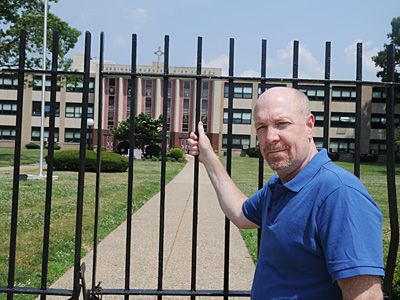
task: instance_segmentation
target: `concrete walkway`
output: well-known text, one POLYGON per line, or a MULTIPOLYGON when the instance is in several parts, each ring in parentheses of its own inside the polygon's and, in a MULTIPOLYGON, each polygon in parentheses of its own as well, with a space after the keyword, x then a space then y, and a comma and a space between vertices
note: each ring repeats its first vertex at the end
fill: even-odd
MULTIPOLYGON (((192 227, 194 159, 189 157, 189 161, 180 173, 166 186, 165 232, 163 289, 179 289, 190 290, 191 278, 192 227)), ((220 209, 216 195, 203 165, 200 163, 199 186, 198 241, 197 254, 197 269, 196 286, 197 290, 223 290, 225 217, 220 209)), ((133 215, 133 235, 131 259, 131 289, 157 289, 158 278, 159 204, 160 195, 158 193, 133 215)), ((124 223, 98 244, 98 263, 96 281, 100 281, 103 289, 124 289, 126 223, 124 223)), ((242 238, 237 228, 231 223, 230 264, 229 286, 231 290, 250 290, 255 267, 242 238)), ((71 269, 50 287, 54 288, 72 289, 73 270, 71 269)), ((86 280, 87 288, 91 290, 92 250, 83 260, 86 264, 86 280)), ((131 296, 130 299, 156 299, 156 296, 131 296)), ((103 295, 103 299, 124 299, 122 296, 103 295)), ((165 299, 189 299, 189 297, 178 297, 172 296, 165 299)), ((201 297, 198 299, 222 299, 222 297, 201 297)), ((50 300, 65 299, 65 297, 46 297, 50 300)))

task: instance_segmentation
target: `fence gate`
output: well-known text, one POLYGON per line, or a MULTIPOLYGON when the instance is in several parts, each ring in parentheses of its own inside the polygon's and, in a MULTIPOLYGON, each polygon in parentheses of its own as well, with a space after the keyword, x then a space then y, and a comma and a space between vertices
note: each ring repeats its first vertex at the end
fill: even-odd
MULTIPOLYGON (((57 70, 59 34, 55 31, 53 37, 52 66, 50 71, 39 71, 25 69, 26 30, 21 30, 18 68, 2 69, 3 72, 16 73, 18 78, 15 153, 13 177, 13 187, 10 235, 8 282, 6 286, 0 286, 0 295, 5 294, 8 300, 12 300, 15 294, 24 294, 39 295, 42 300, 48 295, 64 296, 68 299, 77 300, 81 292, 84 299, 99 299, 100 295, 124 295, 126 300, 131 295, 153 295, 161 299, 165 296, 186 296, 192 299, 203 296, 220 297, 227 299, 231 297, 249 297, 251 291, 237 291, 229 289, 229 266, 230 222, 225 218, 224 283, 220 290, 197 290, 196 285, 198 191, 199 169, 199 162, 196 156, 194 173, 191 283, 191 290, 163 290, 164 225, 167 135, 167 118, 163 118, 160 206, 158 285, 152 289, 132 289, 130 285, 132 224, 132 205, 133 171, 133 155, 129 156, 127 212, 127 224, 125 270, 125 289, 101 289, 96 280, 102 278, 96 278, 98 237, 101 152, 97 151, 96 195, 92 283, 90 287, 86 285, 84 278, 85 265, 81 263, 83 203, 85 171, 85 162, 88 110, 88 103, 91 48, 91 34, 86 32, 85 41, 84 72, 63 72, 57 70), (51 84, 48 157, 46 191, 41 283, 41 287, 31 287, 15 286, 16 245, 18 217, 19 185, 24 78, 27 73, 47 74, 51 75, 51 84), (80 136, 80 166, 78 176, 76 207, 76 220, 73 289, 52 289, 47 286, 48 276, 50 224, 53 171, 53 164, 57 79, 58 75, 75 75, 83 77, 82 109, 80 136)), ((295 89, 300 82, 323 84, 325 88, 324 111, 324 127, 323 146, 328 147, 329 130, 329 89, 332 84, 343 83, 356 85, 356 127, 354 172, 357 177, 360 171, 361 89, 362 85, 381 85, 387 89, 386 111, 387 157, 387 179, 390 214, 391 237, 383 288, 386 298, 390 299, 391 289, 398 247, 399 236, 395 182, 395 158, 394 93, 399 84, 394 82, 394 45, 388 47, 388 74, 389 82, 383 83, 362 81, 361 63, 362 45, 358 43, 357 52, 357 77, 355 81, 330 80, 330 42, 326 42, 325 79, 298 79, 298 42, 294 41, 293 74, 291 79, 266 77, 266 40, 262 40, 261 59, 261 77, 234 77, 234 40, 230 39, 229 54, 229 76, 216 76, 202 75, 202 38, 198 37, 197 54, 197 71, 195 75, 169 75, 169 36, 165 36, 164 45, 164 74, 140 74, 136 72, 137 36, 132 34, 131 84, 132 96, 136 90, 136 78, 148 76, 164 79, 163 94, 164 99, 168 99, 168 77, 196 79, 196 125, 200 120, 201 83, 204 78, 228 81, 229 92, 228 103, 227 170, 231 175, 234 83, 238 79, 261 83, 261 92, 266 89, 267 82, 290 82, 295 89)), ((97 135, 98 147, 101 147, 103 109, 102 104, 103 78, 128 74, 115 72, 103 72, 104 53, 104 36, 102 32, 100 39, 100 77, 98 89, 99 96, 98 109, 98 130, 97 135)), ((259 188, 263 187, 263 161, 262 156, 259 161, 259 188)), ((134 153, 134 130, 130 130, 130 153, 134 153)), ((131 96, 130 115, 135 116, 135 97, 131 96)), ((163 115, 167 116, 167 101, 163 101, 163 115)), ((134 117, 129 125, 134 129, 134 117)))

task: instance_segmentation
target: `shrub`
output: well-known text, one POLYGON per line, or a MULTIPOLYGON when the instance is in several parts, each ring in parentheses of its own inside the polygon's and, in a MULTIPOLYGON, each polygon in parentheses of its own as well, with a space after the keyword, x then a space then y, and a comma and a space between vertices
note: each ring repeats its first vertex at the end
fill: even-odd
POLYGON ((259 147, 253 147, 246 149, 246 154, 250 157, 259 157, 260 155, 260 151, 259 147))
POLYGON ((152 145, 147 146, 145 152, 147 156, 152 157, 158 157, 160 154, 162 149, 161 148, 159 145, 154 144, 152 145))
POLYGON ((25 145, 26 149, 40 149, 40 145, 35 143, 29 143, 25 145))
MULTIPOLYGON (((60 150, 61 148, 59 145, 55 144, 54 143, 54 148, 52 149, 56 150, 60 150)), ((44 148, 48 149, 48 145, 44 148)))
MULTIPOLYGON (((79 150, 65 150, 54 153, 53 168, 57 171, 78 171, 80 163, 79 158, 79 150)), ((115 153, 101 151, 101 172, 122 172, 126 171, 129 166, 129 161, 127 158, 115 153)), ((97 153, 94 151, 86 151, 86 157, 85 172, 95 172, 97 164, 97 153)), ((48 158, 46 155, 46 162, 48 158)))
POLYGON ((120 154, 128 154, 128 151, 130 147, 130 145, 129 141, 123 141, 119 143, 118 142, 117 148, 117 152, 120 154))
POLYGON ((374 154, 361 154, 360 157, 360 161, 363 162, 377 162, 378 159, 378 155, 374 154))
MULTIPOLYGON (((106 147, 105 146, 101 146, 100 149, 100 151, 106 151, 106 147)), ((97 152, 98 150, 100 148, 97 148, 97 152)))
POLYGON ((153 158, 152 156, 152 161, 157 161, 158 159, 155 155, 153 158))
POLYGON ((332 152, 328 153, 329 158, 333 161, 338 161, 340 157, 340 153, 336 152, 337 153, 330 153, 332 152))
POLYGON ((184 154, 184 153, 182 149, 180 148, 175 148, 171 149, 169 153, 170 157, 176 159, 174 160, 179 160, 179 158, 182 158, 183 160, 184 154))

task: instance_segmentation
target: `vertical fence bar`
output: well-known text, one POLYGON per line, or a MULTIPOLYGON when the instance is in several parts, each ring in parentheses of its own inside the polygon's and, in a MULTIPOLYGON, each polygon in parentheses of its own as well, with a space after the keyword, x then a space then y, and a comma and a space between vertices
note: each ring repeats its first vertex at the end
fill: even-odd
MULTIPOLYGON (((168 77, 164 77, 164 86, 163 113, 163 120, 162 143, 162 152, 161 175, 160 204, 160 217, 159 240, 159 254, 158 277, 158 291, 161 292, 163 288, 163 271, 164 251, 164 247, 165 207, 165 191, 166 169, 166 161, 167 127, 167 110, 168 88, 168 77)), ((168 76, 169 62, 169 37, 167 34, 164 39, 164 74, 168 76)), ((162 295, 158 295, 158 299, 162 299, 162 295)))
MULTIPOLYGON (((191 291, 194 292, 196 291, 196 277, 197 269, 196 265, 197 261, 197 247, 198 215, 198 193, 199 171, 199 160, 198 156, 195 156, 194 169, 194 182, 193 205, 193 210, 192 233, 192 247, 191 278, 191 291)), ((201 78, 197 77, 196 80, 196 98, 195 121, 196 126, 195 131, 197 136, 199 136, 197 126, 200 121, 201 98, 202 82, 201 78)), ((202 61, 202 38, 198 36, 197 57, 197 66, 196 73, 199 77, 201 75, 202 61)), ((195 299, 195 295, 191 295, 191 299, 195 299)))
MULTIPOLYGON (((234 39, 232 38, 230 39, 229 60, 229 77, 231 77, 229 80, 228 110, 228 126, 227 149, 227 156, 226 165, 227 173, 231 176, 232 150, 232 135, 233 113, 233 107, 234 85, 233 81, 234 71, 234 39)), ((229 287, 229 274, 230 238, 230 223, 229 219, 225 216, 225 226, 224 265, 224 299, 228 299, 229 287)))
MULTIPOLYGON (((22 29, 20 32, 19 59, 18 81, 17 104, 16 127, 16 135, 14 151, 13 187, 11 221, 10 244, 9 260, 8 281, 8 288, 11 289, 14 287, 15 275, 16 251, 17 226, 18 216, 19 185, 20 166, 21 144, 22 122, 23 101, 24 83, 24 76, 25 60, 26 56, 25 52, 26 46, 26 30, 22 29)), ((10 291, 7 295, 7 300, 13 300, 13 293, 10 291)))
POLYGON ((362 43, 357 43, 357 56, 356 61, 357 59, 356 74, 356 113, 355 136, 355 150, 354 171, 354 175, 360 178, 360 157, 361 149, 360 151, 361 139, 361 112, 362 90, 362 82, 361 84, 362 78, 362 43))
MULTIPOLYGON (((324 116, 323 139, 323 148, 326 148, 328 151, 329 143, 329 123, 330 117, 329 119, 330 113, 330 82, 326 81, 324 85, 324 116)), ((331 42, 327 40, 325 50, 325 80, 331 80, 330 79, 331 57, 331 42)))
MULTIPOLYGON (((261 62, 261 77, 262 77, 260 85, 261 89, 261 93, 264 93, 266 89, 266 69, 267 47, 267 41, 263 39, 262 41, 261 62)), ((261 153, 262 149, 260 147, 258 170, 258 189, 262 189, 262 188, 264 184, 264 159, 261 153)), ((262 230, 260 227, 257 231, 258 236, 257 243, 257 257, 259 252, 260 247, 261 235, 262 230)))
MULTIPOLYGON (((102 132, 102 126, 103 102, 102 104, 103 96, 103 74, 102 76, 104 61, 104 32, 101 32, 100 37, 100 45, 99 68, 98 97, 98 115, 97 148, 97 154, 96 177, 96 184, 95 207, 94 234, 93 258, 92 271, 92 290, 94 293, 96 286, 97 260, 98 234, 99 220, 100 199, 99 201, 100 193, 100 185, 101 163, 102 132)), ((95 298, 95 294, 92 294, 92 300, 96 299, 95 298)))
POLYGON ((90 32, 86 31, 85 40, 84 68, 83 87, 82 106, 81 129, 80 145, 79 162, 80 160, 78 179, 77 204, 76 219, 75 247, 73 293, 72 299, 77 300, 79 295, 80 289, 79 282, 81 274, 80 266, 81 258, 82 234, 82 223, 83 209, 84 187, 85 169, 86 159, 86 154, 87 132, 88 98, 90 74, 90 66, 91 36, 90 32))
MULTIPOLYGON (((387 89, 386 108, 386 134, 387 156, 387 176, 388 196, 390 220, 390 224, 391 236, 384 281, 383 286, 383 290, 390 300, 391 294, 392 284, 396 262, 399 240, 399 235, 398 212, 396 191, 395 168, 395 151, 394 140, 395 136, 394 115, 394 96, 395 92, 394 85, 390 84, 387 89)), ((387 59, 387 80, 392 83, 394 82, 395 58, 395 48, 393 44, 388 46, 387 59)))
POLYGON ((293 80, 292 87, 296 89, 298 88, 298 77, 299 59, 299 41, 296 41, 295 39, 293 46, 293 80))
MULTIPOLYGON (((42 259, 42 268, 41 289, 44 290, 47 288, 49 248, 50 225, 51 217, 51 199, 52 195, 53 173, 54 140, 55 132, 55 110, 56 104, 57 82, 58 53, 59 31, 54 31, 53 34, 52 62, 51 75, 51 83, 50 106, 49 129, 48 156, 47 168, 46 185, 45 215, 44 222, 43 250, 42 259)), ((43 294, 41 296, 41 300, 45 300, 47 295, 43 294)))
MULTIPOLYGON (((136 77, 135 72, 136 74, 137 50, 137 38, 136 34, 132 34, 131 66, 131 90, 130 123, 130 131, 129 158, 128 183, 127 213, 127 223, 126 240, 125 273, 125 290, 129 290, 130 288, 131 255, 132 229, 132 218, 133 196, 134 159, 135 139, 135 103, 136 77)), ((129 300, 129 295, 125 295, 125 300, 129 300)))

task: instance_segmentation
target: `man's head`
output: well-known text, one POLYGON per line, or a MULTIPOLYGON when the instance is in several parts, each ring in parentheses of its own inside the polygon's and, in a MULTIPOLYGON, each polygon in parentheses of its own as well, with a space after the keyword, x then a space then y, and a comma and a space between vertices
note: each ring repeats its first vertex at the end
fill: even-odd
POLYGON ((305 94, 295 89, 283 87, 276 87, 268 90, 261 95, 254 108, 254 121, 260 146, 261 153, 272 169, 276 171, 280 177, 283 183, 290 181, 311 159, 317 152, 313 139, 314 117, 310 112, 309 103, 308 99, 305 94))

